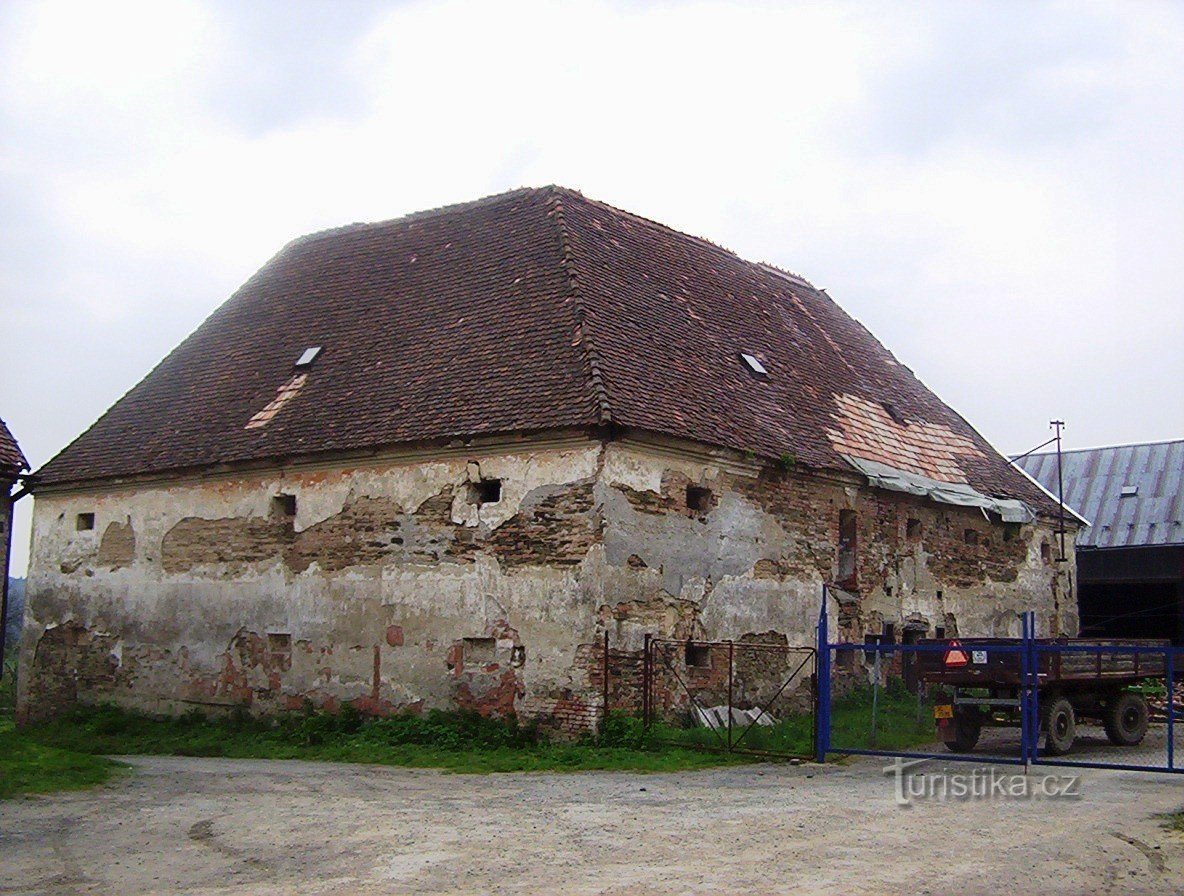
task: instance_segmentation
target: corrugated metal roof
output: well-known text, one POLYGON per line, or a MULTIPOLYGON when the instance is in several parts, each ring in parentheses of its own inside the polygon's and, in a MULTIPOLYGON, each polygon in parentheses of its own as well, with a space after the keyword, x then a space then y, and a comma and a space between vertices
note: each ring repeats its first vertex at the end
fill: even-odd
MULTIPOLYGON (((1165 442, 1106 447, 1063 452, 1065 503, 1094 524, 1081 530, 1077 538, 1077 546, 1105 548, 1178 544, 1184 543, 1184 439, 1165 442)), ((1055 495, 1057 490, 1057 459, 1055 453, 1030 455, 1016 463, 1055 495)))

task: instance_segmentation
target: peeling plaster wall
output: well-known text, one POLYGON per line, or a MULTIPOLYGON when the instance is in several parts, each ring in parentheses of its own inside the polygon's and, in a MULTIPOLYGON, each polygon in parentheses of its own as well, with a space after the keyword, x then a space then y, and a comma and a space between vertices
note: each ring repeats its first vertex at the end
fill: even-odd
MULTIPOLYGON (((636 658, 646 632, 674 638, 786 639, 789 644, 811 644, 821 585, 835 578, 839 511, 857 513, 856 585, 832 610, 843 635, 856 639, 888 622, 977 634, 1016 634, 1020 609, 1035 608, 1043 625, 1075 632, 1076 613, 1067 564, 1054 564, 1040 549, 1054 538, 1046 524, 1008 528, 985 520, 979 511, 935 505, 850 482, 636 443, 568 442, 443 458, 394 460, 362 466, 249 475, 37 497, 19 692, 19 714, 26 719, 51 714, 72 701, 110 700, 151 711, 176 712, 194 706, 242 706, 259 713, 350 702, 372 713, 460 706, 488 714, 515 714, 576 731, 594 724, 600 713, 602 637, 607 630, 615 652, 636 658), (478 505, 472 482, 501 479, 500 501, 478 505), (78 531, 77 515, 94 513, 94 529, 78 531), (295 516, 288 516, 281 495, 295 496, 295 516)), ((629 688, 615 681, 618 703, 629 688)))
MULTIPOLYGON (((912 496, 868 488, 858 479, 827 478, 794 470, 729 471, 712 462, 680 459, 617 444, 608 446, 604 472, 606 596, 646 606, 661 604, 674 619, 673 634, 709 639, 738 639, 755 632, 771 631, 787 635, 791 644, 812 644, 821 586, 836 579, 839 512, 851 509, 857 518, 855 585, 832 608, 842 637, 858 641, 891 621, 899 634, 907 625, 932 637, 937 627, 964 634, 1019 636, 1019 612, 1035 608, 1042 633, 1076 633, 1077 621, 1070 534, 1068 563, 1056 563, 1055 535, 1048 522, 1009 526, 986 519, 980 510, 935 504, 912 496), (687 507, 687 487, 710 490, 709 509, 701 513, 687 507)), ((618 637, 636 639, 642 626, 618 625, 618 637)))
POLYGON ((565 447, 366 467, 234 478, 37 498, 19 700, 24 718, 54 712, 71 699, 111 700, 153 711, 176 712, 193 705, 244 706, 263 712, 300 707, 306 699, 331 708, 347 700, 370 712, 462 705, 491 713, 549 713, 562 694, 578 644, 595 641, 603 556, 593 491, 600 457, 599 444, 586 442, 565 447), (500 502, 474 505, 468 485, 481 477, 502 480, 500 502), (294 494, 297 514, 287 517, 274 498, 294 494), (79 513, 94 513, 94 529, 77 530, 79 513))

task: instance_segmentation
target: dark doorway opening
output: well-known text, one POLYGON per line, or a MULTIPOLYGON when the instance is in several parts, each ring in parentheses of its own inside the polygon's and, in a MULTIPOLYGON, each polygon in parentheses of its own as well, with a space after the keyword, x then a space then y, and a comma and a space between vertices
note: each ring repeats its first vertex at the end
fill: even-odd
POLYGON ((1132 582, 1099 584, 1082 583, 1079 587, 1079 606, 1082 637, 1092 637, 1170 639, 1176 644, 1184 643, 1182 627, 1180 588, 1175 582, 1132 582))

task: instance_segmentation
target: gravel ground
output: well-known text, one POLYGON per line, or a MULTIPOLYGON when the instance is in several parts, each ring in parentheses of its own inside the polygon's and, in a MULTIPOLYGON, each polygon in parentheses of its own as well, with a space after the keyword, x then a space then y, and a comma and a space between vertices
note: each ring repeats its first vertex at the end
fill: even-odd
MULTIPOLYGON (((1080 799, 917 800, 908 808, 895 805, 893 779, 871 758, 824 766, 759 765, 683 774, 642 775, 629 773, 450 775, 432 771, 296 762, 135 757, 134 771, 101 790, 0 802, 0 894, 201 894, 507 893, 638 894, 736 893, 835 894, 1163 894, 1184 892, 1184 836, 1164 830, 1156 814, 1184 809, 1184 783, 1162 774, 1084 771, 1080 799)), ((967 773, 975 767, 951 763, 948 770, 967 773)))

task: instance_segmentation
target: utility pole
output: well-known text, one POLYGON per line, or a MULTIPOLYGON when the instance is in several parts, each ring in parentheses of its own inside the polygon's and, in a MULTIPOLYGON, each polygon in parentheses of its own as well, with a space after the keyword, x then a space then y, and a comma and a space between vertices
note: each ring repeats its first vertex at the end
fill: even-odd
POLYGON ((1050 422, 1050 427, 1055 429, 1058 483, 1059 521, 1058 529, 1059 545, 1059 556, 1056 562, 1067 562, 1065 547, 1065 509, 1063 485, 1062 438, 1061 431, 1065 424, 1063 420, 1054 420, 1050 422))

